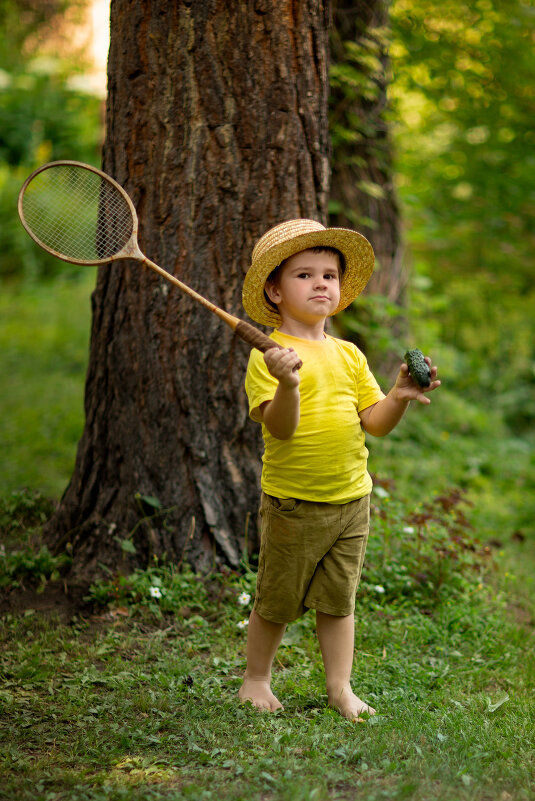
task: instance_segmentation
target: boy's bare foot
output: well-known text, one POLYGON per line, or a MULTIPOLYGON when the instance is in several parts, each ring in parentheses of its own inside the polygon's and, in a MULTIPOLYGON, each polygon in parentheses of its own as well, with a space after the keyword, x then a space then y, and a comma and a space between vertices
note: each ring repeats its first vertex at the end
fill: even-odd
POLYGON ((265 680, 250 679, 245 677, 242 685, 238 693, 239 697, 242 702, 250 701, 255 708, 272 711, 285 708, 283 706, 272 692, 269 682, 265 680))
POLYGON ((377 711, 353 693, 351 687, 346 687, 335 693, 328 694, 328 702, 330 706, 338 710, 343 717, 356 722, 364 722, 364 719, 360 717, 363 712, 369 715, 375 715, 377 711))

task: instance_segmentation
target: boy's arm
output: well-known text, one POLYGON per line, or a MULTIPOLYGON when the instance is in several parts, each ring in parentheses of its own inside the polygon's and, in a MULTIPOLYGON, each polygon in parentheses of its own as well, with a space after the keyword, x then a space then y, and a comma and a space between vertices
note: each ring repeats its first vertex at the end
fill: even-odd
POLYGON ((269 371, 279 382, 274 396, 271 401, 265 401, 259 408, 264 423, 273 437, 283 440, 290 439, 294 434, 299 422, 300 414, 300 398, 299 387, 300 379, 298 367, 300 360, 296 352, 291 348, 281 350, 272 348, 264 354, 264 359, 269 371))
POLYGON ((426 356, 426 361, 431 368, 431 384, 427 387, 421 387, 414 381, 409 372, 406 363, 402 364, 395 383, 387 396, 377 403, 359 412, 362 425, 367 433, 379 437, 387 435, 400 421, 409 405, 410 401, 414 399, 423 404, 428 405, 432 401, 424 395, 440 386, 440 381, 436 380, 437 368, 431 366, 431 360, 426 356))

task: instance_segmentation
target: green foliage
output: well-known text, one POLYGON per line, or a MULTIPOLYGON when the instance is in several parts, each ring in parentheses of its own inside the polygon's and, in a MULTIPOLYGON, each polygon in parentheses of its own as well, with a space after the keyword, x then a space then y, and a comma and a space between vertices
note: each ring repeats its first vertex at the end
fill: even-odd
POLYGON ((68 279, 78 268, 65 265, 63 277, 45 285, 27 283, 16 286, 4 286, 0 298, 0 370, 7 390, 0 394, 0 437, 2 456, 0 463, 0 485, 4 496, 23 487, 29 487, 57 499, 66 487, 73 468, 76 446, 83 429, 83 397, 90 324, 90 295, 95 279, 95 269, 86 268, 75 281, 68 279))
POLYGON ((535 166, 533 152, 531 12, 527 5, 519 0, 468 3, 463 0, 416 3, 400 0, 392 5, 391 15, 394 34, 393 58, 395 75, 392 93, 400 123, 399 141, 403 149, 399 165, 404 193, 410 183, 408 203, 413 205, 426 234, 435 234, 429 250, 447 273, 457 274, 462 264, 492 277, 509 275, 510 287, 531 288, 529 260, 533 247, 533 174, 535 166), (419 169, 425 161, 425 176, 419 169))
POLYGON ((381 362, 385 354, 397 352, 402 359, 403 345, 399 343, 396 331, 396 323, 401 319, 405 312, 400 306, 390 301, 385 297, 380 295, 365 294, 360 296, 352 306, 337 315, 333 322, 337 335, 354 342, 362 347, 366 346, 366 352, 371 364, 376 364, 381 370, 381 362))
MULTIPOLYGON (((490 549, 475 536, 468 512, 471 504, 459 489, 438 496, 427 503, 415 505, 384 486, 393 482, 376 480, 373 526, 359 599, 359 603, 375 608, 385 602, 393 609, 403 609, 408 605, 420 604, 427 609, 433 609, 454 598, 467 600, 479 590, 493 565, 490 549)), ((128 608, 133 615, 153 615, 159 619, 167 614, 223 621, 230 614, 231 621, 236 619, 236 597, 254 597, 256 576, 246 564, 241 574, 230 571, 202 576, 192 573, 186 563, 176 566, 156 562, 145 570, 138 570, 127 576, 119 574, 91 585, 88 598, 97 604, 128 608)))
POLYGON ((532 9, 521 0, 466 2, 462 0, 416 2, 397 0, 391 5, 393 79, 390 90, 391 116, 396 136, 396 170, 413 265, 410 305, 416 340, 432 336, 457 352, 460 370, 451 376, 452 387, 473 399, 503 410, 508 424, 519 433, 533 427, 535 378, 533 268, 535 196, 535 159, 533 155, 533 84, 532 9))
MULTIPOLYGON (((468 400, 450 389, 449 368, 445 368, 444 384, 436 394, 428 407, 412 406, 397 429, 384 439, 369 438, 370 469, 384 479, 393 481, 398 495, 416 506, 421 503, 422 491, 431 497, 450 493, 452 486, 466 491, 466 500, 473 505, 470 518, 482 542, 497 540, 507 544, 518 532, 527 537, 533 536, 535 508, 535 466, 533 436, 513 437, 509 431, 499 410, 493 412, 468 400)), ((447 364, 447 353, 443 359, 440 350, 437 355, 438 362, 447 364)))
POLYGON ((65 13, 69 9, 78 11, 87 5, 86 0, 0 0, 0 68, 17 70, 23 68, 27 61, 39 51, 43 44, 43 38, 52 33, 65 13))
POLYGON ((194 573, 186 563, 178 567, 155 561, 155 564, 145 570, 137 570, 128 576, 117 574, 108 579, 91 584, 87 599, 97 605, 128 608, 132 616, 151 616, 157 619, 171 615, 189 620, 189 625, 206 625, 207 620, 212 622, 225 620, 237 624, 244 616, 253 593, 256 576, 249 570, 239 573, 226 570, 205 576, 194 573))
POLYGON ((2 225, 0 229, 0 276, 4 279, 24 276, 26 280, 34 280, 41 277, 50 276, 57 272, 57 260, 36 246, 23 229, 17 213, 17 197, 23 182, 30 170, 23 168, 10 168, 5 165, 0 165, 0 214, 2 218, 2 225))
POLYGON ((75 89, 69 84, 69 79, 48 71, 44 73, 27 72, 21 75, 9 75, 3 72, 3 82, 0 86, 0 162, 13 167, 21 165, 34 167, 47 160, 72 159, 95 164, 99 156, 100 135, 99 126, 101 99, 75 89))
POLYGON ((0 279, 47 279, 63 269, 60 262, 39 249, 29 238, 19 222, 17 211, 17 197, 22 184, 32 170, 47 161, 59 159, 74 159, 97 165, 100 161, 102 100, 80 89, 85 64, 82 51, 70 56, 72 61, 56 52, 49 54, 53 46, 47 41, 61 29, 68 9, 71 24, 87 5, 87 0, 48 0, 44 2, 0 0, 0 213, 2 220, 0 231, 0 279))
POLYGON ((6 497, 0 497, 0 530, 4 538, 25 534, 29 530, 42 525, 50 518, 55 508, 52 501, 35 490, 24 489, 13 492, 6 497))
POLYGON ((367 552, 366 564, 360 594, 362 603, 385 601, 393 607, 403 607, 408 604, 419 604, 428 609, 453 598, 468 597, 483 586, 482 582, 489 573, 492 563, 490 547, 483 545, 477 536, 467 513, 469 505, 463 492, 456 489, 417 506, 404 503, 378 482, 375 488, 376 501, 372 514, 373 527, 367 552))
MULTIPOLYGON (((384 140, 385 123, 382 114, 384 110, 382 100, 384 88, 388 80, 387 69, 388 48, 390 43, 390 30, 386 27, 365 25, 342 8, 340 14, 335 14, 335 23, 330 33, 332 59, 330 69, 329 125, 334 159, 338 167, 363 167, 368 159, 373 159, 375 165, 387 175, 390 170, 390 154, 384 140)), ((380 199, 384 196, 384 188, 370 179, 358 186, 364 193, 380 199)), ((350 215, 355 226, 370 225, 374 228, 374 221, 355 218, 355 210, 343 208, 343 212, 350 215)), ((330 213, 338 213, 338 209, 332 208, 330 213)))
POLYGON ((12 589, 21 586, 25 578, 40 584, 37 591, 42 592, 48 580, 58 580, 61 574, 71 563, 70 555, 64 554, 53 556, 44 544, 37 550, 30 542, 24 548, 0 552, 1 559, 0 568, 0 589, 8 588, 12 589))
POLYGON ((68 554, 52 555, 46 546, 40 540, 40 529, 51 516, 55 507, 52 501, 38 492, 25 489, 13 493, 9 496, 0 499, 0 532, 2 540, 0 547, 0 589, 11 589, 22 586, 26 580, 39 586, 39 591, 43 591, 48 580, 57 580, 65 569, 69 567, 71 559, 68 554))
POLYGON ((47 161, 66 158, 97 164, 99 160, 100 135, 99 112, 101 101, 97 98, 71 88, 67 80, 53 74, 27 74, 11 76, 4 73, 4 83, 0 83, 0 212, 3 222, 0 232, 0 279, 10 278, 39 279, 48 278, 64 269, 60 262, 35 245, 21 226, 17 212, 17 197, 23 181, 34 168, 47 161))
MULTIPOLYGON (((380 99, 386 79, 384 64, 389 40, 389 31, 384 28, 370 28, 356 41, 349 40, 341 41, 336 28, 331 33, 334 59, 330 69, 330 94, 329 125, 334 158, 339 167, 364 167, 365 159, 371 157, 384 172, 388 172, 390 155, 381 140, 385 123, 371 111, 380 99)), ((380 200, 384 197, 384 187, 368 179, 359 184, 360 190, 380 200)), ((345 212, 357 228, 363 225, 374 227, 373 220, 359 218, 352 209, 340 209, 330 206, 330 214, 345 212)))

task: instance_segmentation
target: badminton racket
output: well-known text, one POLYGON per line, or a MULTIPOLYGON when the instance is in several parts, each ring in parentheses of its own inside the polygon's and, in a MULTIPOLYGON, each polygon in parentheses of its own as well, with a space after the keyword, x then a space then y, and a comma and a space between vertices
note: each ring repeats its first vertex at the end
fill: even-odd
POLYGON ((128 194, 114 179, 95 167, 75 161, 55 161, 41 166, 26 179, 19 193, 18 210, 21 221, 28 234, 43 249, 61 260, 78 265, 101 265, 122 259, 134 259, 158 273, 192 298, 214 313, 250 345, 263 352, 281 346, 255 327, 221 309, 145 256, 138 247, 138 220, 135 208, 128 194))

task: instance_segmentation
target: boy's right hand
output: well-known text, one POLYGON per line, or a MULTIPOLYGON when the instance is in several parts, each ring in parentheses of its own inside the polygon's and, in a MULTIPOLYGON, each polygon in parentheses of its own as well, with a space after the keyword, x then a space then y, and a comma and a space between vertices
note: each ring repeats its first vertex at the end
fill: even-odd
POLYGON ((289 388, 293 388, 298 386, 300 382, 299 367, 302 365, 301 360, 293 348, 287 348, 281 349, 275 348, 271 348, 264 353, 264 360, 271 375, 277 379, 282 386, 289 388))

